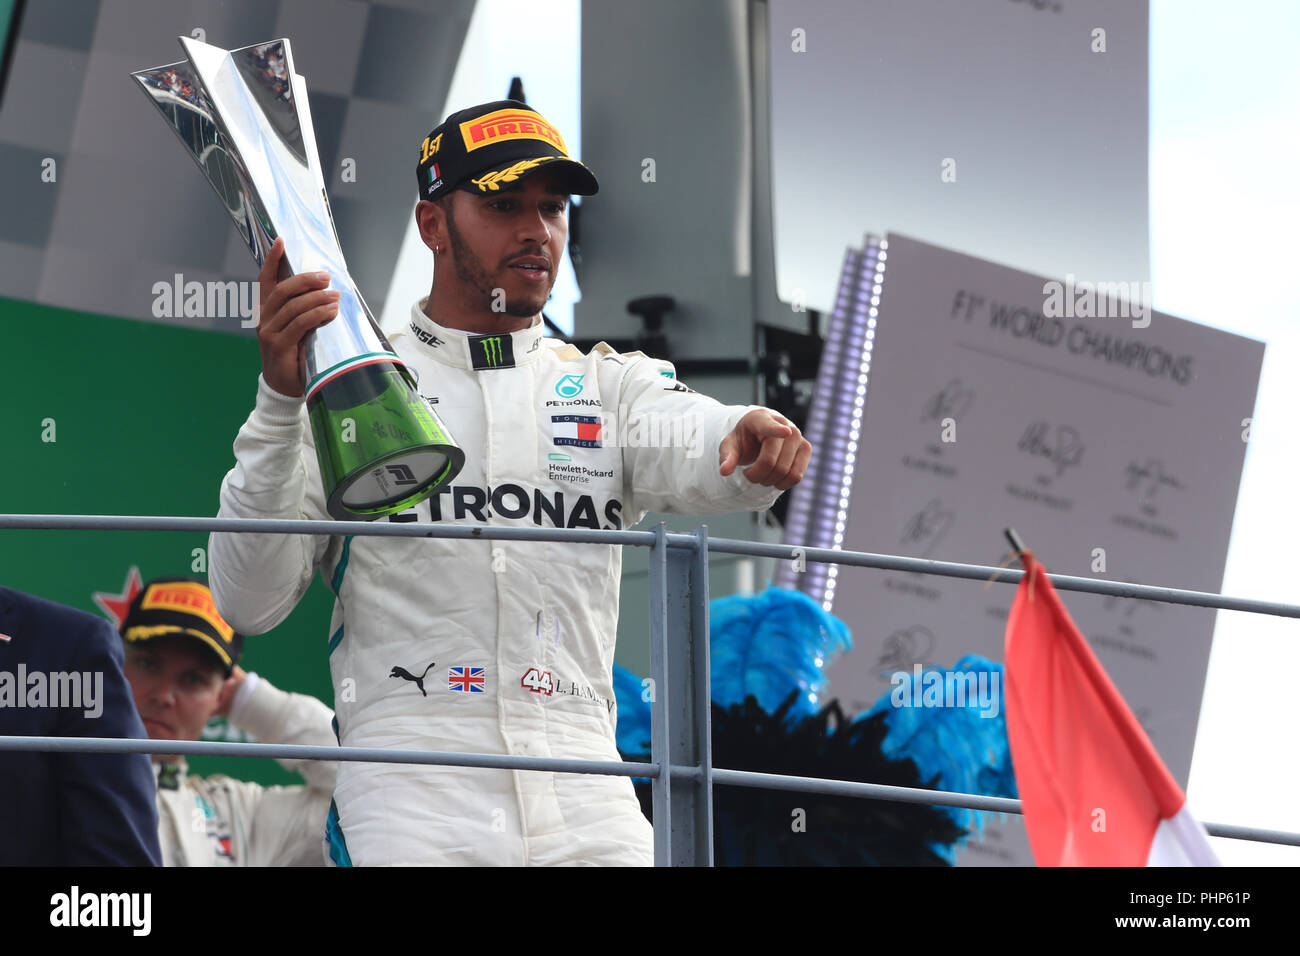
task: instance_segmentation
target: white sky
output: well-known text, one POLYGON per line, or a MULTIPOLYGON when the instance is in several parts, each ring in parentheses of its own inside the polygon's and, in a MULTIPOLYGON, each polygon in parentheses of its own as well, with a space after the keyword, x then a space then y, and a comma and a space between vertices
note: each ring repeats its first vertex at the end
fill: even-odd
MULTIPOLYGON (((1155 308, 1268 342, 1223 589, 1228 594, 1300 604, 1295 548, 1300 540, 1300 514, 1295 505, 1300 453, 1290 427, 1300 399, 1300 288, 1297 271, 1300 182, 1292 168, 1300 149, 1300 62, 1294 51, 1300 36, 1300 5, 1288 0, 1258 0, 1229 6, 1214 0, 1151 0, 1150 157, 1151 258, 1155 308)), ((1220 611, 1189 784, 1189 804, 1201 820, 1300 831, 1300 760, 1295 759, 1300 693, 1286 682, 1300 671, 1300 620, 1220 611)), ((528 102, 562 130, 572 151, 581 159, 579 86, 579 0, 550 0, 544 36, 517 27, 535 7, 525 0, 479 0, 443 113, 505 96, 511 75, 522 75, 528 102)), ((380 324, 403 323, 411 302, 428 292, 431 257, 411 225, 380 324)), ((1214 838, 1221 860, 1230 865, 1300 865, 1300 849, 1214 838)), ((575 289, 566 261, 547 315, 570 330, 575 289)))
MULTIPOLYGON (((1295 229, 1300 219, 1300 184, 1291 167, 1300 151, 1300 61, 1294 51, 1300 35, 1300 6, 1288 0, 1260 0, 1230 5, 1208 0, 1151 0, 1150 207, 1153 297, 1156 309, 1265 341, 1267 346, 1224 581, 1223 593, 1300 604, 1294 544, 1300 540, 1300 514, 1295 503, 1300 455, 1288 424, 1300 406, 1300 306, 1295 229)), ((1294 759, 1300 696, 1286 681, 1300 670, 1300 620, 1220 610, 1188 789, 1189 806, 1202 820, 1300 832, 1300 761, 1294 759)), ((1225 865, 1300 865, 1300 849, 1216 838, 1213 842, 1225 865)))

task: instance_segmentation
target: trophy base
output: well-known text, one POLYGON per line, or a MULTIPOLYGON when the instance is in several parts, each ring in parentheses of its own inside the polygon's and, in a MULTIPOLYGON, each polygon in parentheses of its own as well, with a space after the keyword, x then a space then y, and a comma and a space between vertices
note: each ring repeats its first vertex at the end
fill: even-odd
POLYGON ((322 384, 308 398, 308 415, 316 443, 328 513, 337 520, 371 520, 406 510, 429 497, 461 471, 465 457, 430 406, 419 396, 400 364, 381 361, 355 368, 322 384))

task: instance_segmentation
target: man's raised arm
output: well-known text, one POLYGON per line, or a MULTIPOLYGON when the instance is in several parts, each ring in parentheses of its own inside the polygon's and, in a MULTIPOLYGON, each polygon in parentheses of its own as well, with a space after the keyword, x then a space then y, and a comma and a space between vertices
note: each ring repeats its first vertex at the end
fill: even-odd
POLYGON ((633 493, 633 512, 656 511, 701 515, 770 508, 782 492, 799 482, 807 466, 812 447, 789 421, 762 406, 727 406, 678 382, 671 364, 666 361, 630 356, 619 389, 620 412, 627 416, 624 458, 628 484, 633 493))
MULTIPOLYGON (((327 519, 318 465, 307 421, 298 357, 305 336, 336 317, 338 292, 327 288, 327 273, 302 273, 281 281, 276 278, 283 255, 283 242, 277 238, 259 276, 261 312, 257 335, 263 363, 255 406, 233 444, 237 463, 222 482, 218 517, 327 519)), ((240 634, 262 634, 285 619, 306 591, 330 541, 327 536, 232 533, 212 533, 209 545, 209 584, 220 613, 240 634)))

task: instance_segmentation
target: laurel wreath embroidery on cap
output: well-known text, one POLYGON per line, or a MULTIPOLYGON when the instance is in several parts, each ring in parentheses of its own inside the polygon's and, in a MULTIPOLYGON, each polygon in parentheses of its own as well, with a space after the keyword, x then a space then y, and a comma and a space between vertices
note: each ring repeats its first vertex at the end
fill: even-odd
POLYGON ((500 188, 499 184, 503 182, 513 182, 526 172, 544 162, 558 157, 541 157, 528 160, 523 160, 505 169, 489 173, 479 179, 470 180, 483 191, 488 190, 496 191, 500 188))

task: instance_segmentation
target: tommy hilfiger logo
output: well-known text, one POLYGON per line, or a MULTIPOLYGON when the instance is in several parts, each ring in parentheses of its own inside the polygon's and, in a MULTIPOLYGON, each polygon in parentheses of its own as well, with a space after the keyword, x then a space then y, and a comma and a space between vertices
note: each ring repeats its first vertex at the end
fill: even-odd
POLYGON ((565 445, 588 448, 602 448, 602 422, 600 417, 576 415, 552 415, 553 444, 558 445, 565 445))
POLYGON ((511 335, 470 335, 469 346, 473 368, 480 370, 514 367, 513 341, 511 335))

